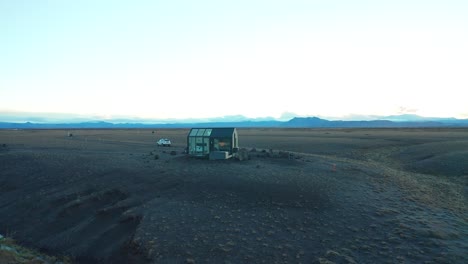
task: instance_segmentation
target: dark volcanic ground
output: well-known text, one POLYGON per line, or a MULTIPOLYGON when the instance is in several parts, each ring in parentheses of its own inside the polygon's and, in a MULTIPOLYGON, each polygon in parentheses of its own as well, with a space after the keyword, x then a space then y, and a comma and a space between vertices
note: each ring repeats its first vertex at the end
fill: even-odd
POLYGON ((0 233, 12 236, 23 244, 55 254, 67 254, 82 263, 98 262, 117 263, 325 263, 460 263, 468 263, 467 163, 463 163, 468 145, 467 130, 255 130, 240 130, 241 145, 257 148, 248 161, 211 161, 187 158, 183 153, 185 130, 146 131, 132 130, 76 131, 74 137, 66 137, 66 131, 0 131, 0 157, 0 233), (158 137, 170 137, 176 145, 170 148, 157 148, 154 143, 158 137), (278 149, 290 151, 292 159, 280 154, 278 149))

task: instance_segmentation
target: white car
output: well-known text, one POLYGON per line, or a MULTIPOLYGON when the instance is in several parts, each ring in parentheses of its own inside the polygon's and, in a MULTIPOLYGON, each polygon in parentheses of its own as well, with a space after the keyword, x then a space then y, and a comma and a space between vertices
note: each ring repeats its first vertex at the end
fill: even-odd
POLYGON ((171 145, 171 141, 169 139, 165 138, 162 138, 158 140, 157 143, 158 146, 165 146, 170 147, 171 145))

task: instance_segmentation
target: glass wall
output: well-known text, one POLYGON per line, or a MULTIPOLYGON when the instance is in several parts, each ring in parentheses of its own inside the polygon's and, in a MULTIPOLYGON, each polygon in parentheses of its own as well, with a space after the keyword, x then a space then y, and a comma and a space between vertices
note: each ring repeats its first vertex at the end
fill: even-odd
POLYGON ((209 136, 211 135, 212 129, 192 129, 192 130, 189 135, 188 140, 188 153, 192 155, 202 156, 207 155, 208 155, 210 151, 209 136))

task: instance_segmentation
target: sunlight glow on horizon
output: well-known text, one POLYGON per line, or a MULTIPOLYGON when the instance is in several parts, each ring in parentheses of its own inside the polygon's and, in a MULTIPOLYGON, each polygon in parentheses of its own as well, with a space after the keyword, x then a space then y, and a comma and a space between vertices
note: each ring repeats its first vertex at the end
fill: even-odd
POLYGON ((389 3, 358 1, 332 1, 324 3, 319 1, 257 1, 221 3, 215 1, 176 1, 169 3, 158 1, 108 1, 60 1, 49 3, 44 1, 0 2, 0 85, 1 111, 52 113, 66 113, 107 117, 121 116, 160 119, 183 118, 205 118, 232 115, 241 115, 252 118, 265 117, 279 117, 288 112, 303 116, 389 115, 407 113, 436 117, 468 118, 468 79, 465 75, 468 71, 468 1, 393 1, 389 3), (405 113, 400 109, 412 109, 405 113))

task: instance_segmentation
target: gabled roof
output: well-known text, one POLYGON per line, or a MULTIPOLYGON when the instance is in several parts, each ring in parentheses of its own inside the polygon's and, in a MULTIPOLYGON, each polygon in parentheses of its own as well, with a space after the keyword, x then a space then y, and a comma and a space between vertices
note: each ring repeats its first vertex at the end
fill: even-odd
POLYGON ((210 128, 204 127, 206 128, 192 128, 189 133, 189 136, 194 129, 200 130, 201 129, 206 130, 204 129, 209 129, 211 130, 210 137, 232 137, 233 134, 236 129, 231 127, 229 128, 210 128))

